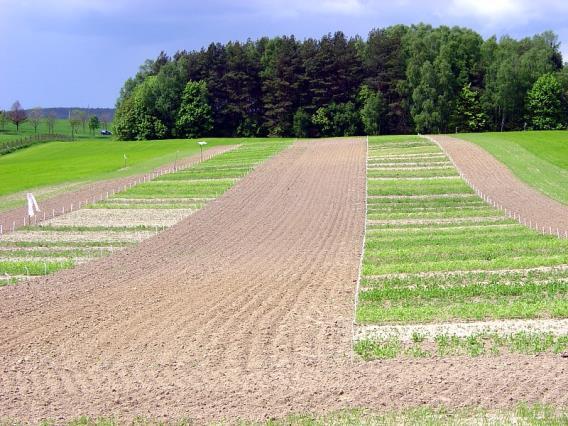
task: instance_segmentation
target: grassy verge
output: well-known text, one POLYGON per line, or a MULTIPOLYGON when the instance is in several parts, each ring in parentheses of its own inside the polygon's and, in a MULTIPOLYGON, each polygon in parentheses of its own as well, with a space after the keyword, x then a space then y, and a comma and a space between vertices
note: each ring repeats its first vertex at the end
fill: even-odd
MULTIPOLYGON (((449 408, 441 407, 433 408, 426 406, 401 410, 386 410, 381 412, 357 408, 335 411, 324 415, 308 414, 292 414, 280 419, 274 419, 262 422, 241 420, 234 420, 230 423, 244 426, 281 426, 288 425, 311 426, 338 425, 344 426, 373 425, 393 426, 398 425, 408 426, 423 425, 461 426, 466 425, 538 426, 549 425, 564 425, 568 423, 568 410, 564 407, 557 407, 539 404, 533 405, 521 404, 512 408, 496 410, 489 410, 478 407, 462 408, 449 408)), ((82 416, 66 423, 69 426, 117 426, 124 423, 112 417, 94 417, 82 416)), ((187 426, 195 424, 191 418, 173 420, 165 422, 145 417, 138 417, 127 423, 133 426, 168 425, 187 426)), ((20 423, 11 419, 0 420, 0 424, 20 425, 20 423)), ((40 425, 51 426, 62 422, 45 420, 40 425)), ((225 425, 227 422, 213 422, 209 425, 225 425)))
POLYGON ((568 336, 558 336, 548 333, 536 333, 521 332, 507 335, 502 335, 495 333, 481 333, 462 338, 454 335, 437 335, 433 341, 419 334, 414 334, 411 342, 404 342, 395 336, 382 340, 360 340, 355 345, 355 352, 365 360, 398 358, 402 356, 419 358, 430 357, 465 356, 475 357, 480 356, 495 356, 504 352, 531 355, 543 353, 550 353, 559 354, 568 350, 568 336))
POLYGON ((69 259, 63 259, 55 262, 51 261, 20 261, 16 260, 12 261, 0 261, 0 274, 13 275, 46 275, 55 272, 59 270, 72 268, 75 264, 73 260, 69 259))
POLYGON ((514 132, 496 133, 462 134, 458 135, 459 138, 475 143, 483 148, 504 164, 521 180, 539 190, 550 197, 562 202, 568 205, 568 131, 531 131, 529 132, 514 132))

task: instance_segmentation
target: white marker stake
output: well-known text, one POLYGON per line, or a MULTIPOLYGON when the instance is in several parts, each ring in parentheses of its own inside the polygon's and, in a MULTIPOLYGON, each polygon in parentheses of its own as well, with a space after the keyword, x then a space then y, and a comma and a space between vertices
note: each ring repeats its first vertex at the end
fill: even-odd
POLYGON ((30 218, 34 216, 37 210, 38 213, 39 212, 39 208, 36 201, 34 196, 30 193, 27 193, 27 205, 28 215, 30 218))

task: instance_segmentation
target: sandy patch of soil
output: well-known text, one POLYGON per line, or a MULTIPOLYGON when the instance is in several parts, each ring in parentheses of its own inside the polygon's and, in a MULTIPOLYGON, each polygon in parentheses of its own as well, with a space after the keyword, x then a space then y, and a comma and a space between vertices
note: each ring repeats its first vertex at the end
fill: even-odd
POLYGON ((482 333, 496 333, 500 335, 508 335, 521 332, 540 333, 550 333, 556 335, 568 335, 568 319, 552 319, 522 320, 505 320, 427 324, 395 325, 360 325, 356 327, 355 340, 372 339, 376 339, 380 340, 392 337, 396 337, 403 341, 411 341, 413 334, 417 333, 429 339, 433 339, 437 336, 442 335, 454 336, 462 338, 482 333))
POLYGON ((169 227, 192 214, 195 210, 187 209, 102 209, 81 209, 43 222, 40 226, 49 226, 56 227, 60 226, 107 227, 134 227, 138 226, 169 227))
POLYGON ((20 231, 3 236, 0 241, 15 242, 36 242, 40 243, 45 242, 137 242, 151 237, 155 235, 155 231, 142 231, 135 230, 131 231, 96 231, 90 232, 54 231, 20 231))

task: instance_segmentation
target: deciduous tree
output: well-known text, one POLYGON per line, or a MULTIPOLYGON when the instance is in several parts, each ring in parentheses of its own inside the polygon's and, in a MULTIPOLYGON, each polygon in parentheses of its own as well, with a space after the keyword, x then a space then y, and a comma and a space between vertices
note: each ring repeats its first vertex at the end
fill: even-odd
POLYGON ((367 86, 363 86, 360 92, 359 98, 362 103, 362 107, 360 111, 361 120, 364 132, 368 135, 377 135, 381 133, 381 126, 386 108, 384 97, 380 91, 375 91, 367 86))
POLYGON ((186 86, 183 93, 181 106, 178 115, 176 123, 178 134, 190 138, 195 138, 209 134, 213 128, 212 112, 208 100, 207 86, 204 81, 199 82, 189 81, 186 86))
POLYGON ((5 125, 7 121, 8 120, 6 111, 0 110, 0 128, 3 132, 5 129, 5 125))
POLYGON ((50 113, 49 111, 45 117, 49 135, 54 133, 55 124, 57 120, 57 116, 55 112, 51 111, 50 113))
POLYGON ((40 107, 33 107, 29 114, 29 120, 31 124, 34 129, 34 133, 38 134, 37 133, 37 130, 42 120, 43 116, 42 108, 40 107))
POLYGON ((458 129, 473 132, 481 131, 486 127, 488 118, 482 107, 479 95, 479 93, 471 88, 471 83, 464 85, 458 99, 456 107, 456 126, 458 129))
POLYGON ((295 113, 293 119, 293 130, 294 136, 300 138, 304 138, 308 137, 311 122, 310 121, 310 116, 303 108, 299 108, 295 113))
POLYGON ((89 118, 88 126, 90 130, 93 135, 95 134, 96 130, 100 128, 100 121, 98 117, 99 116, 93 115, 89 118))
POLYGON ((86 133, 86 125, 88 121, 88 116, 85 110, 76 110, 76 115, 80 122, 82 127, 83 133, 86 133))
POLYGON ((26 111, 22 107, 19 101, 15 101, 12 106, 11 109, 8 113, 8 118, 16 127, 19 133, 19 128, 21 124, 27 121, 28 117, 26 111))
POLYGON ((566 125, 563 115, 562 98, 563 93, 561 84, 553 74, 545 74, 538 79, 528 93, 527 102, 528 117, 532 128, 539 130, 561 129, 566 125))
POLYGON ((151 76, 146 79, 134 89, 130 96, 123 100, 116 112, 114 120, 114 131, 119 140, 137 140, 162 139, 166 137, 168 133, 168 129, 154 113, 155 109, 155 105, 157 82, 156 76, 151 76))
POLYGON ((71 136, 72 140, 74 140, 76 133, 77 135, 78 130, 81 125, 81 113, 82 111, 76 109, 69 112, 69 115, 68 120, 71 130, 71 136))

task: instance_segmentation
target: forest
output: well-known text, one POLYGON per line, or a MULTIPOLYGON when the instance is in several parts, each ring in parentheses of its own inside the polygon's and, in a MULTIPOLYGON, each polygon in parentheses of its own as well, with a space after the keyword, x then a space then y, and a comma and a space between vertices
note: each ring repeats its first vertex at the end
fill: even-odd
POLYGON ((226 136, 293 136, 298 137, 467 132, 565 128, 568 104, 568 69, 564 67, 557 36, 551 31, 518 40, 507 36, 484 38, 472 29, 421 24, 410 26, 398 25, 371 31, 367 38, 346 36, 341 31, 315 39, 298 40, 293 35, 242 42, 214 43, 198 51, 180 50, 170 57, 163 52, 154 60, 147 60, 134 77, 127 80, 120 92, 114 124, 115 135, 120 139, 158 139, 176 137, 226 136))

